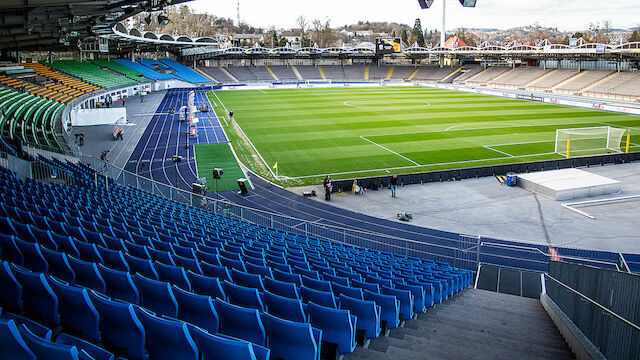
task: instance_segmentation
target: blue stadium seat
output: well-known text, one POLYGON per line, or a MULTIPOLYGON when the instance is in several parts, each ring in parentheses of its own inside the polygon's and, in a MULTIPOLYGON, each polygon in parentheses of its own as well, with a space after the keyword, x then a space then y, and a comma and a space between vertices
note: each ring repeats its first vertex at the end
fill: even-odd
POLYGON ((394 285, 397 290, 409 290, 414 297, 414 313, 420 313, 426 311, 426 294, 425 290, 422 286, 416 285, 410 285, 398 283, 394 285))
POLYGON ((400 302, 400 312, 401 320, 407 320, 413 318, 414 312, 413 313, 414 305, 414 297, 410 291, 408 290, 394 289, 386 286, 382 286, 381 289, 382 294, 395 296, 400 302))
POLYGON ((356 324, 356 328, 365 332, 365 337, 368 339, 372 339, 378 337, 381 332, 380 321, 381 307, 377 305, 374 301, 368 301, 347 296, 343 294, 339 296, 341 308, 349 310, 352 315, 356 316, 358 320, 356 324))
POLYGON ((99 254, 103 261, 102 263, 108 267, 115 270, 125 271, 129 272, 128 264, 127 264, 121 251, 119 250, 114 250, 106 248, 101 246, 97 246, 97 250, 99 254))
POLYGON ((134 283, 140 294, 140 305, 145 308, 150 310, 159 315, 164 315, 175 318, 178 312, 176 299, 170 286, 168 283, 147 278, 137 273, 133 278, 134 283))
POLYGON ((248 262, 247 258, 246 260, 245 258, 245 269, 246 267, 248 273, 255 274, 259 275, 263 277, 272 276, 272 272, 270 268, 262 265, 258 265, 253 263, 248 262))
POLYGON ((98 264, 98 270, 106 285, 106 291, 112 298, 117 299, 135 304, 139 304, 139 293, 133 282, 132 278, 128 272, 111 269, 101 264, 98 264))
POLYGON ((52 330, 45 326, 35 321, 23 316, 8 312, 3 314, 3 319, 8 320, 13 320, 18 328, 21 324, 25 324, 32 332, 38 336, 47 340, 50 340, 52 336, 52 330))
POLYGON ((147 250, 147 247, 143 245, 139 245, 129 241, 125 241, 123 242, 126 252, 130 255, 140 259, 145 259, 149 260, 151 259, 150 255, 147 250))
POLYGON ((251 342, 259 345, 264 346, 266 341, 266 336, 265 329, 263 325, 258 311, 254 309, 250 309, 227 303, 217 298, 214 305, 220 321, 219 326, 219 331, 223 334, 231 336, 251 342))
POLYGON ((66 254, 45 248, 41 248, 41 253, 43 257, 47 263, 49 269, 48 274, 56 277, 65 281, 69 283, 75 283, 75 274, 71 268, 67 258, 66 254))
POLYGON ((147 250, 152 260, 171 265, 175 265, 175 264, 172 259, 169 251, 158 250, 153 248, 148 247, 147 250))
POLYGON ((379 293, 380 291, 379 285, 374 283, 369 283, 352 279, 351 282, 351 286, 354 287, 360 288, 364 290, 367 290, 372 292, 379 293))
MULTIPOLYGON (((219 360, 222 353, 227 358, 241 360, 258 360, 255 354, 251 343, 239 340, 234 340, 208 333, 205 331, 196 327, 189 327, 189 332, 197 346, 202 360, 219 360)), ((268 359, 269 357, 264 358, 268 359)))
POLYGON ((37 272, 48 273, 48 265, 43 257, 38 244, 25 241, 18 238, 14 238, 15 243, 18 249, 23 257, 23 263, 19 264, 33 271, 37 272))
POLYGON ((18 328, 13 320, 8 320, 0 319, 0 353, 4 358, 14 360, 36 360, 36 357, 25 342, 22 337, 18 328))
POLYGON ((41 245, 41 247, 45 247, 52 250, 59 250, 56 244, 52 238, 49 230, 45 230, 38 228, 34 226, 31 226, 31 231, 37 240, 37 243, 41 245))
POLYGON ((102 343, 110 344, 125 349, 126 353, 125 357, 130 360, 146 360, 145 345, 146 339, 144 329, 137 316, 134 311, 133 305, 125 303, 113 301, 90 290, 89 295, 91 300, 99 314, 101 320, 99 324, 102 343))
POLYGON ((103 293, 105 292, 106 288, 105 282, 98 271, 96 263, 84 261, 72 257, 68 257, 69 263, 76 276, 75 284, 83 286, 97 291, 103 293))
MULTIPOLYGON (((79 360, 79 356, 78 349, 74 346, 70 346, 62 344, 56 344, 41 338, 34 334, 23 324, 18 328, 25 343, 29 348, 30 351, 36 356, 38 360, 79 360)), ((87 359, 85 356, 81 359, 87 359)))
POLYGON ((289 273, 291 272, 286 272, 276 269, 272 269, 273 274, 273 278, 280 281, 294 283, 298 286, 301 286, 302 284, 301 276, 299 274, 289 273))
POLYGON ((272 358, 277 359, 316 360, 320 360, 321 350, 322 331, 314 328, 307 323, 301 323, 284 320, 266 313, 260 315, 268 336, 268 346, 271 351, 272 358))
POLYGON ((204 275, 217 278, 221 281, 232 281, 231 276, 229 271, 226 267, 209 264, 206 262, 201 262, 200 264, 203 274, 204 275))
POLYGON ((257 289, 242 286, 233 284, 226 281, 222 283, 222 285, 228 302, 237 305, 242 306, 247 308, 256 309, 260 311, 264 311, 264 306, 261 299, 260 295, 257 289))
POLYGON ((322 330, 323 340, 324 341, 338 345, 338 350, 340 354, 347 354, 353 352, 357 344, 356 339, 356 335, 357 317, 350 314, 349 310, 345 310, 330 308, 310 302, 307 309, 310 324, 315 328, 322 330))
POLYGON ((306 322, 306 317, 302 302, 302 300, 285 297, 270 293, 269 291, 265 291, 263 298, 267 313, 283 319, 298 322, 306 322))
POLYGON ((220 260, 219 259, 219 255, 216 253, 212 253, 199 250, 197 251, 196 252, 196 256, 198 260, 206 262, 212 265, 221 266, 220 260))
POLYGON ((295 299, 300 299, 300 297, 295 283, 286 282, 277 280, 267 277, 266 276, 263 280, 265 290, 277 295, 295 299))
POLYGON ((343 294, 350 297, 362 300, 364 299, 363 294, 363 290, 360 288, 354 287, 344 286, 340 284, 332 283, 332 288, 334 295, 338 297, 342 294, 343 294))
MULTIPOLYGON (((62 344, 71 346, 75 346, 78 348, 80 359, 84 359, 88 357, 82 355, 83 351, 93 359, 98 360, 114 360, 114 355, 110 352, 88 341, 83 340, 79 338, 69 335, 65 333, 60 333, 55 339, 55 344, 62 344)), ((31 329, 32 331, 31 327, 27 326, 31 329)))
POLYGON ((220 281, 218 278, 212 277, 196 274, 190 271, 187 271, 187 277, 189 280, 192 287, 192 291, 197 294, 207 295, 214 299, 219 298, 226 301, 226 294, 225 294, 220 281))
POLYGON ((83 338, 90 341, 99 342, 99 318, 98 313, 88 296, 87 290, 79 287, 75 287, 51 277, 49 277, 49 284, 59 300, 59 311, 61 324, 65 327, 71 328, 81 333, 83 338))
POLYGON ((220 263, 225 267, 229 269, 235 269, 246 273, 246 269, 243 262, 240 260, 236 260, 227 258, 223 256, 220 256, 220 263))
POLYGON ((328 292, 332 292, 331 283, 327 281, 320 280, 306 276, 302 275, 302 284, 306 287, 316 290, 328 292))
POLYGON ((332 308, 337 308, 337 303, 334 295, 330 292, 321 291, 308 288, 305 286, 300 286, 300 294, 304 303, 314 302, 314 303, 332 308))
POLYGON ((58 307, 58 299, 49 285, 46 280, 44 274, 30 271, 12 264, 11 271, 22 288, 22 300, 24 311, 35 314, 39 317, 46 326, 53 326, 59 324, 58 307))
POLYGON ((58 251, 64 252, 68 256, 73 256, 79 259, 80 254, 75 245, 73 239, 69 236, 65 235, 61 235, 54 233, 50 233, 51 237, 58 247, 58 251))
POLYGON ((163 264, 156 261, 154 264, 154 268, 155 268, 160 280, 180 287, 181 288, 188 291, 191 291, 191 286, 189 281, 186 276, 184 268, 176 266, 168 265, 163 264))
POLYGON ((198 350, 195 343, 188 332, 186 324, 180 321, 157 317, 142 308, 138 308, 136 312, 145 330, 148 345, 149 359, 168 360, 182 359, 187 360, 198 360, 198 350))
POLYGON ((13 228, 15 229, 17 237, 25 241, 32 243, 37 243, 37 239, 34 235, 31 230, 31 226, 29 224, 25 224, 17 221, 12 221, 13 228))
POLYGON ((185 271, 188 270, 198 274, 202 274, 202 270, 197 259, 193 258, 184 257, 179 255, 171 255, 172 259, 176 266, 184 267, 185 271))
POLYGON ((381 312, 380 316, 381 320, 385 322, 387 328, 392 329, 397 328, 400 323, 400 301, 396 299, 396 297, 392 295, 384 295, 372 292, 368 290, 364 290, 364 299, 366 300, 373 301, 381 307, 381 312))
POLYGON ((173 292, 178 304, 178 312, 177 316, 179 319, 197 326, 211 333, 215 333, 218 332, 219 326, 219 319, 214 307, 212 298, 210 296, 194 294, 175 286, 173 288, 173 292))
POLYGON ((264 290, 264 286, 260 275, 239 271, 236 269, 231 269, 231 275, 232 279, 235 284, 246 287, 254 288, 261 292, 265 291, 264 290))
POLYGON ((14 235, 0 234, 0 250, 2 254, 2 259, 11 263, 20 265, 24 264, 24 258, 22 254, 16 245, 14 235))
POLYGON ((325 273, 322 274, 323 280, 333 282, 331 283, 338 284, 344 286, 349 286, 349 278, 345 277, 338 276, 325 273))
POLYGON ((158 280, 158 275, 150 259, 142 259, 132 256, 127 253, 123 255, 129 267, 129 271, 132 275, 138 273, 146 277, 151 279, 158 280))
POLYGON ((4 260, 0 265, 0 290, 0 305, 4 306, 4 310, 15 311, 17 312, 23 310, 22 293, 22 287, 14 275, 9 263, 4 260))

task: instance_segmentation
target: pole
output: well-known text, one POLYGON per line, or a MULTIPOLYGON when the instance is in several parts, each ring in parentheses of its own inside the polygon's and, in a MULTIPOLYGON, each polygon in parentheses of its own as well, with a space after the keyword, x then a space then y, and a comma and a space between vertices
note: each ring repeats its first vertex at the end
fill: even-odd
POLYGON ((568 139, 567 142, 567 153, 566 158, 568 159, 570 156, 570 139, 568 139))
POLYGON ((445 22, 446 4, 446 0, 442 0, 442 22, 441 37, 440 46, 443 48, 446 40, 445 31, 445 22))
POLYGON ((626 151, 624 152, 629 153, 630 147, 630 130, 629 133, 627 134, 626 147, 626 151))

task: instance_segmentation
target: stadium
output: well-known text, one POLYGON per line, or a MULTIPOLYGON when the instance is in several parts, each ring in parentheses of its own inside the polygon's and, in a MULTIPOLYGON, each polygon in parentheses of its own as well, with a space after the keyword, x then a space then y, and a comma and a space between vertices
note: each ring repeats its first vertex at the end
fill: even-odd
MULTIPOLYGON (((550 40, 466 43, 461 37, 442 31, 433 44, 405 41, 401 36, 357 30, 351 42, 306 42, 304 25, 299 35, 273 31, 243 33, 238 9, 237 32, 212 36, 161 30, 182 19, 203 19, 185 9, 190 0, 3 0, 0 11, 0 359, 250 359, 299 360, 312 359, 640 359, 640 226, 640 41, 602 41, 583 37, 554 42, 550 40)), ((419 0, 414 11, 432 11, 439 2, 419 0)), ((483 1, 451 1, 450 6, 474 8, 483 1)), ((219 18, 205 18, 205 29, 217 27, 219 18)), ((316 35, 333 29, 315 23, 316 35)))

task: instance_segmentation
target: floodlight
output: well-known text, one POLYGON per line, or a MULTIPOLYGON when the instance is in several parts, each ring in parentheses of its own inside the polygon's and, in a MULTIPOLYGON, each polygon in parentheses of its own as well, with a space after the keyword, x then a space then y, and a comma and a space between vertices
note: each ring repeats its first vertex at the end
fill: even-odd
POLYGON ((423 9, 429 8, 432 4, 434 0, 418 0, 420 7, 423 9))
POLYGON ((160 25, 167 25, 170 21, 170 19, 166 16, 162 14, 160 14, 159 16, 158 14, 157 20, 160 25))
POLYGON ((150 25, 152 21, 152 19, 151 15, 148 15, 148 16, 144 18, 144 22, 148 25, 150 25))
POLYGON ((221 179, 221 177, 223 174, 223 169, 219 168, 215 168, 213 171, 213 178, 216 179, 221 179))
POLYGON ((459 0, 463 7, 475 7, 477 0, 459 0))

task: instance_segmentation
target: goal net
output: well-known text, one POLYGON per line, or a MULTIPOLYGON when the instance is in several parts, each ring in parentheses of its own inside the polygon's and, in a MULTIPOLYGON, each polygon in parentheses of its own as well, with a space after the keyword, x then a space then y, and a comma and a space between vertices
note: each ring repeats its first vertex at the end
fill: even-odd
POLYGON ((568 157, 572 155, 585 155, 596 154, 610 151, 617 152, 622 152, 621 145, 624 137, 628 130, 616 128, 609 126, 602 126, 598 127, 573 128, 565 129, 556 129, 555 153, 568 157))

